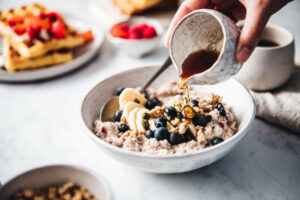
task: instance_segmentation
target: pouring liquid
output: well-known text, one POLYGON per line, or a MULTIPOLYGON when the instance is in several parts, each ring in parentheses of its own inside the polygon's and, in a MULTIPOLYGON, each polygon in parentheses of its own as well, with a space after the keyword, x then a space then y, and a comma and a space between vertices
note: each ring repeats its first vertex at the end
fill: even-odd
POLYGON ((216 61, 218 59, 219 53, 215 51, 209 50, 200 50, 192 53, 185 59, 182 65, 182 74, 180 75, 180 79, 178 83, 178 87, 181 89, 185 89, 186 91, 186 101, 189 102, 189 87, 186 85, 186 81, 192 76, 196 74, 201 73, 205 71, 211 67, 216 61))

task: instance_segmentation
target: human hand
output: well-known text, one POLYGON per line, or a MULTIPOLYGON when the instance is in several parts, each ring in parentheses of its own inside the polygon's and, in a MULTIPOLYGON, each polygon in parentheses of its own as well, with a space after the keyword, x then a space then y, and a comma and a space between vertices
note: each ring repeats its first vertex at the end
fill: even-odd
POLYGON ((251 54, 258 43, 260 39, 261 35, 270 16, 279 10, 291 0, 185 0, 182 4, 176 13, 173 19, 169 28, 167 36, 166 44, 169 48, 171 36, 177 23, 186 15, 194 10, 202 8, 214 8, 219 11, 227 15, 236 21, 240 20, 245 19, 245 20, 239 39, 236 54, 236 59, 242 63, 246 61, 251 54))

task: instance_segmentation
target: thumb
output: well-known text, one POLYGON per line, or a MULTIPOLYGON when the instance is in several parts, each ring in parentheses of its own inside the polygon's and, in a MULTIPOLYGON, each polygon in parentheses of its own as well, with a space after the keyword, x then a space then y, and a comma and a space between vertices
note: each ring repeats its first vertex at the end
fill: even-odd
POLYGON ((243 26, 239 39, 236 55, 237 60, 242 63, 244 63, 249 57, 257 45, 259 41, 265 26, 271 15, 269 11, 268 13, 267 5, 257 4, 253 0, 248 6, 244 25, 243 26))

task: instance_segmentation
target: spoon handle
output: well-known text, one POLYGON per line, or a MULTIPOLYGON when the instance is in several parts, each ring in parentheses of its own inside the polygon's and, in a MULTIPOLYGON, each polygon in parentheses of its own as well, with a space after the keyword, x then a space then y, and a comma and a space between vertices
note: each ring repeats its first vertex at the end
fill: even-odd
POLYGON ((171 60, 170 56, 169 56, 162 66, 158 69, 158 70, 145 85, 141 88, 140 92, 143 93, 145 93, 145 91, 152 82, 165 70, 172 64, 172 60, 171 60))

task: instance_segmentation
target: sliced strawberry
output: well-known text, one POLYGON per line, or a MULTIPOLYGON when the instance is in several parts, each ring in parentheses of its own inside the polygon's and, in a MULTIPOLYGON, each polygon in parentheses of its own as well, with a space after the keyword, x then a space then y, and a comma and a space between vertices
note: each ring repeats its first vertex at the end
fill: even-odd
POLYGON ((120 24, 117 24, 115 25, 111 28, 110 32, 113 37, 123 38, 125 39, 129 37, 128 32, 129 31, 124 31, 120 26, 120 24))
POLYGON ((85 40, 86 43, 92 41, 93 39, 93 34, 91 30, 87 31, 81 34, 81 35, 85 40))
POLYGON ((28 26, 26 29, 26 31, 30 39, 31 40, 32 40, 39 37, 41 29, 41 27, 39 26, 34 27, 32 26, 28 26))
POLYGON ((64 24, 61 20, 57 20, 59 21, 56 21, 52 24, 51 31, 54 37, 59 38, 65 38, 66 36, 66 34, 64 24))
POLYGON ((149 26, 143 30, 142 33, 143 38, 152 38, 158 35, 157 34, 157 33, 154 27, 150 26, 149 26))
POLYGON ((21 35, 25 33, 26 30, 22 27, 14 26, 10 28, 18 35, 21 35))

